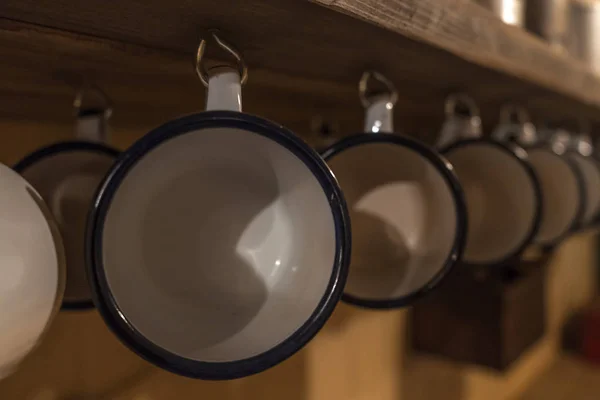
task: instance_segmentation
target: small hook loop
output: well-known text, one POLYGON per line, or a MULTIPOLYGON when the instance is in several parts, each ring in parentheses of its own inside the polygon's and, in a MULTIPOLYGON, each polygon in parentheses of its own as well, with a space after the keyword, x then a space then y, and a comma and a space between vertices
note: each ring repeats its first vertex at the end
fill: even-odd
MULTIPOLYGON (((218 30, 209 30, 210 35, 217 45, 230 54, 236 60, 242 85, 245 84, 248 78, 248 70, 245 62, 240 52, 233 46, 219 37, 218 30)), ((209 77, 208 70, 204 62, 204 55, 207 45, 207 39, 202 38, 198 47, 195 62, 195 69, 199 78, 206 87, 208 87, 208 81, 209 77)))
POLYGON ((393 83, 386 76, 381 73, 377 71, 370 70, 363 73, 359 81, 359 94, 361 102, 364 107, 368 107, 372 104, 372 100, 369 99, 368 88, 369 90, 369 82, 372 80, 376 81, 384 85, 390 97, 389 101, 392 105, 396 104, 398 98, 398 94, 396 89, 393 83))

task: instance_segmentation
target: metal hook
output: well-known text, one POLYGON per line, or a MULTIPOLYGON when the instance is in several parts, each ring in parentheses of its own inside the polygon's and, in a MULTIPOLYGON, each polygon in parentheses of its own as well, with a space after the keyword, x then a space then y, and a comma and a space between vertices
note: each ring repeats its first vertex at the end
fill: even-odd
POLYGON ((457 113, 457 107, 460 105, 464 106, 468 111, 470 117, 480 117, 479 109, 474 100, 469 96, 463 93, 454 93, 449 95, 446 99, 445 106, 445 113, 447 117, 455 116, 457 113))
POLYGON ((523 146, 531 146, 538 142, 539 139, 536 127, 531 121, 530 115, 526 109, 519 105, 508 103, 503 106, 500 111, 499 122, 497 126, 492 133, 492 137, 497 140, 503 142, 515 142, 523 146))
MULTIPOLYGON (((223 49, 233 56, 237 62, 242 85, 245 84, 248 78, 248 72, 246 64, 239 51, 238 51, 231 45, 226 42, 218 36, 218 30, 209 30, 209 32, 215 42, 223 49)), ((208 83, 209 75, 205 65, 203 63, 203 59, 207 43, 206 39, 202 38, 198 47, 195 62, 195 69, 199 78, 206 87, 208 87, 208 83)))
POLYGON ((589 120, 580 117, 577 121, 577 132, 574 134, 572 136, 573 145, 579 153, 585 156, 593 155, 594 149, 594 143, 592 139, 591 132, 591 124, 589 120))
POLYGON ((75 111, 75 115, 79 115, 81 111, 85 97, 85 94, 89 92, 93 92, 100 98, 103 103, 104 118, 107 119, 112 115, 113 109, 113 103, 109 96, 98 86, 94 84, 90 84, 86 83, 78 90, 76 94, 73 102, 73 106, 75 111))
POLYGON ((398 94, 396 89, 393 83, 386 77, 381 72, 371 70, 363 72, 363 73, 359 81, 359 96, 362 103, 364 107, 369 107, 372 103, 367 97, 368 82, 371 78, 381 83, 385 86, 389 93, 390 97, 389 102, 395 105, 398 98, 398 94))
POLYGON ((524 125, 531 122, 529 114, 525 108, 521 106, 513 104, 506 104, 501 108, 500 115, 500 121, 503 123, 513 123, 513 121, 520 125, 524 125), (515 117, 515 119, 512 118, 515 117))

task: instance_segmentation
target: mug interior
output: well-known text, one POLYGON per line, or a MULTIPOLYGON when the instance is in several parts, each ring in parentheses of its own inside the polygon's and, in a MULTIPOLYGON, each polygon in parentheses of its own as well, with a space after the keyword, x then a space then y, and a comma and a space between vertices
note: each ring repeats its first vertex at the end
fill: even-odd
POLYGON ((580 183, 574 170, 565 158, 546 149, 539 148, 528 150, 529 159, 540 185, 542 197, 542 214, 539 228, 534 241, 539 244, 551 244, 568 232, 576 221, 581 207, 580 183))
POLYGON ((106 174, 115 162, 116 153, 105 152, 71 148, 64 151, 58 151, 44 157, 20 170, 21 175, 36 188, 49 207, 58 225, 65 248, 67 260, 67 283, 64 298, 65 303, 77 303, 91 300, 85 265, 84 244, 87 216, 92 205, 95 192, 106 174))
POLYGON ((578 154, 570 154, 570 158, 576 165, 582 176, 586 194, 584 211, 581 219, 582 225, 587 225, 591 223, 597 215, 600 210, 600 170, 592 157, 585 157, 578 154))
POLYGON ((327 293, 335 262, 337 241, 332 209, 323 187, 305 163, 290 150, 266 136, 235 128, 218 127, 195 130, 171 138, 144 155, 129 171, 115 191, 103 225, 101 252, 108 289, 121 314, 135 330, 158 347, 187 359, 208 362, 237 361, 261 354, 282 342, 307 322, 327 293))
POLYGON ((394 301, 414 294, 422 290, 429 284, 448 266, 449 258, 457 240, 458 220, 455 194, 438 167, 422 154, 411 147, 395 142, 368 141, 346 148, 327 159, 341 186, 349 208, 352 228, 352 256, 349 274, 345 289, 345 294, 359 300, 376 301, 394 301))
POLYGON ((40 207, 42 200, 29 184, 23 178, 6 166, 0 164, 0 219, 2 223, 0 227, 0 375, 4 375, 12 371, 19 362, 35 347, 48 326, 62 296, 64 272, 58 256, 60 244, 53 234, 48 217, 40 207))
POLYGON ((523 164, 510 150, 502 148, 496 143, 484 141, 476 141, 452 147, 444 154, 453 165, 465 193, 468 212, 468 225, 467 242, 463 258, 466 262, 476 264, 493 264, 502 261, 522 248, 530 238, 537 220, 539 200, 534 179, 523 164))

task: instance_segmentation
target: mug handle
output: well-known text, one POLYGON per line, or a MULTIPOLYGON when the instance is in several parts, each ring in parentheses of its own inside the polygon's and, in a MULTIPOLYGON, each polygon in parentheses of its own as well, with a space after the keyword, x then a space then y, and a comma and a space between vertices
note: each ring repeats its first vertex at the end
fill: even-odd
POLYGON ((578 122, 578 129, 577 133, 572 136, 572 146, 576 152, 584 156, 591 156, 594 152, 594 144, 590 134, 591 130, 591 125, 589 120, 579 119, 578 122))
POLYGON ((104 91, 97 86, 86 84, 77 92, 73 103, 74 113, 76 117, 75 128, 75 136, 81 140, 99 143, 108 143, 108 120, 112 114, 113 106, 112 101, 104 91), (88 93, 94 94, 101 102, 101 106, 91 107, 84 107, 83 105, 88 93))
POLYGON ((446 118, 451 118, 460 116, 459 107, 463 107, 467 112, 466 118, 480 118, 480 112, 478 107, 475 102, 471 97, 464 93, 453 93, 446 97, 445 106, 445 112, 446 118))
POLYGON ((536 129, 532 122, 529 114, 525 108, 521 106, 513 104, 506 104, 501 108, 499 120, 499 124, 492 133, 492 138, 501 142, 515 142, 521 145, 532 145, 538 142, 536 129))
POLYGON ((362 104, 365 109, 365 131, 375 133, 387 132, 389 133, 393 132, 393 110, 398 98, 398 93, 393 83, 384 75, 378 71, 368 70, 363 73, 359 81, 359 97, 362 104), (385 87, 385 92, 377 95, 369 95, 369 82, 373 80, 381 84, 385 87))
POLYGON ((212 38, 217 45, 224 50, 236 60, 237 66, 237 70, 231 66, 225 65, 220 65, 210 69, 206 67, 204 55, 207 45, 207 40, 203 38, 200 42, 197 50, 195 68, 198 77, 207 89, 206 107, 205 111, 216 110, 224 110, 242 112, 241 93, 241 88, 246 82, 248 78, 248 70, 244 60, 240 52, 231 45, 219 37, 218 31, 213 29, 209 31, 212 38))
POLYGON ((477 138, 481 136, 481 119, 479 115, 479 109, 474 100, 469 96, 463 93, 454 93, 447 96, 444 107, 446 118, 443 124, 436 143, 436 147, 440 149, 444 148, 460 140, 473 138, 477 138), (461 107, 466 113, 462 116, 461 107))

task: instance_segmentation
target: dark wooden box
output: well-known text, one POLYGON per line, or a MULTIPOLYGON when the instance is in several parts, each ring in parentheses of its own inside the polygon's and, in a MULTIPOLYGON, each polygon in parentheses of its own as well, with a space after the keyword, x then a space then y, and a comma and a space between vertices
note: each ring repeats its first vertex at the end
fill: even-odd
POLYGON ((412 314, 412 339, 414 348, 420 351, 431 353, 462 362, 477 364, 501 370, 506 368, 543 335, 545 328, 545 293, 546 259, 540 261, 524 262, 520 265, 518 274, 489 274, 484 276, 476 274, 471 270, 457 268, 440 287, 415 305, 412 314))

